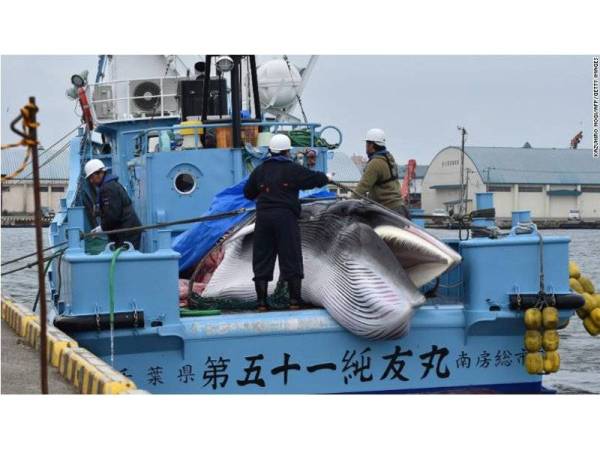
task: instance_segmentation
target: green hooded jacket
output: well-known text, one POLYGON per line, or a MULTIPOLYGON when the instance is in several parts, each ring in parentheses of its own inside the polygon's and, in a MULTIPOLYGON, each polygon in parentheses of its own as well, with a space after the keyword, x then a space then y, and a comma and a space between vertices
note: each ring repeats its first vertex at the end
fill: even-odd
POLYGON ((390 209, 397 211, 401 209, 403 205, 400 189, 400 183, 398 179, 397 167, 393 156, 387 150, 374 153, 367 164, 360 181, 355 190, 359 194, 364 195, 390 209))

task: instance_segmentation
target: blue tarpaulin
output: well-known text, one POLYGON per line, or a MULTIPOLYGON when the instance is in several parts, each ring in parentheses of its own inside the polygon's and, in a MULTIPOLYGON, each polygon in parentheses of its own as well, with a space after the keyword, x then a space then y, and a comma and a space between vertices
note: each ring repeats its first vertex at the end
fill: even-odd
MULTIPOLYGON (((186 270, 194 265, 212 249, 220 238, 230 229, 247 218, 252 212, 247 213, 212 221, 200 222, 178 236, 173 241, 173 249, 181 254, 179 265, 180 271, 186 270)), ((210 207, 204 215, 212 215, 244 208, 254 208, 256 203, 245 198, 243 192, 247 177, 237 184, 225 189, 216 195, 210 207)), ((322 188, 299 193, 301 198, 330 198, 335 195, 322 188)))

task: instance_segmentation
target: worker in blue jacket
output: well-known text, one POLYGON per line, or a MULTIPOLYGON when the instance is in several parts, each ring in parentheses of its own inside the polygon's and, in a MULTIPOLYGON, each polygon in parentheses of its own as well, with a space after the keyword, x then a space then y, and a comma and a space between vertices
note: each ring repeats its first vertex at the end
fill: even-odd
POLYGON ((271 138, 269 145, 270 157, 252 172, 244 188, 244 196, 251 200, 256 200, 256 220, 253 247, 253 266, 255 286, 259 311, 266 311, 268 307, 266 302, 268 283, 273 280, 273 274, 276 257, 278 257, 281 279, 287 281, 290 298, 290 309, 299 309, 301 302, 301 281, 304 275, 303 268, 300 232, 298 221, 301 211, 301 207, 298 196, 300 191, 324 186, 329 183, 330 177, 323 172, 313 171, 293 162, 290 158, 291 141, 287 135, 277 134, 271 138))
MULTIPOLYGON (((84 170, 87 178, 91 185, 98 189, 98 209, 101 225, 93 229, 92 232, 110 231, 118 229, 136 227, 141 226, 141 223, 133 207, 132 202, 125 189, 118 181, 118 177, 106 174, 106 169, 102 161, 96 159, 92 159, 86 163, 84 170)), ((125 242, 130 242, 136 250, 140 248, 141 235, 141 231, 133 231, 131 232, 117 233, 108 235, 109 240, 115 243, 117 247, 123 246, 125 242)))

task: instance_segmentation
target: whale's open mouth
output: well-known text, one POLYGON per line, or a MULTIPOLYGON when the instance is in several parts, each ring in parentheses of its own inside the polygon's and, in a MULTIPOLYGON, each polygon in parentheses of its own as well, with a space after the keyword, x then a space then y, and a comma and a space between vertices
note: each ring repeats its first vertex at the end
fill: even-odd
POLYGON ((416 232, 414 226, 409 229, 401 228, 388 225, 382 225, 373 229, 395 255, 399 263, 416 286, 420 287, 439 276, 460 261, 460 256, 454 252, 438 245, 428 239, 424 239, 421 233, 416 232))
MULTIPOLYGON (((305 278, 302 291, 303 300, 326 309, 337 322, 354 334, 371 339, 388 339, 399 338, 407 333, 414 310, 424 303, 425 298, 417 288, 434 279, 461 261, 460 256, 449 247, 409 221, 380 207, 358 200, 346 200, 334 203, 318 202, 304 205, 300 222, 305 278)), ((253 224, 239 231, 225 246, 225 256, 206 287, 203 296, 253 301, 255 297, 252 269, 253 224)), ((273 279, 278 279, 277 264, 273 279)), ((270 283, 270 293, 274 290, 275 283, 270 283)))

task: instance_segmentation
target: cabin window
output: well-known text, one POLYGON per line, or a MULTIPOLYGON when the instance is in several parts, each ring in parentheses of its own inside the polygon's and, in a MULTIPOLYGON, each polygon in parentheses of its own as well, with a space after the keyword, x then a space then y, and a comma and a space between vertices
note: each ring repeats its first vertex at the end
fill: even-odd
POLYGON ((196 186, 196 181, 194 177, 189 173, 184 172, 177 175, 174 180, 175 190, 181 194, 191 194, 195 190, 196 186))
POLYGON ((64 192, 64 187, 62 186, 53 186, 52 188, 52 192, 64 192))
POLYGON ((2 192, 10 192, 10 186, 2 186, 2 192))
POLYGON ((39 192, 48 192, 48 186, 40 186, 39 190, 41 191, 39 192))

